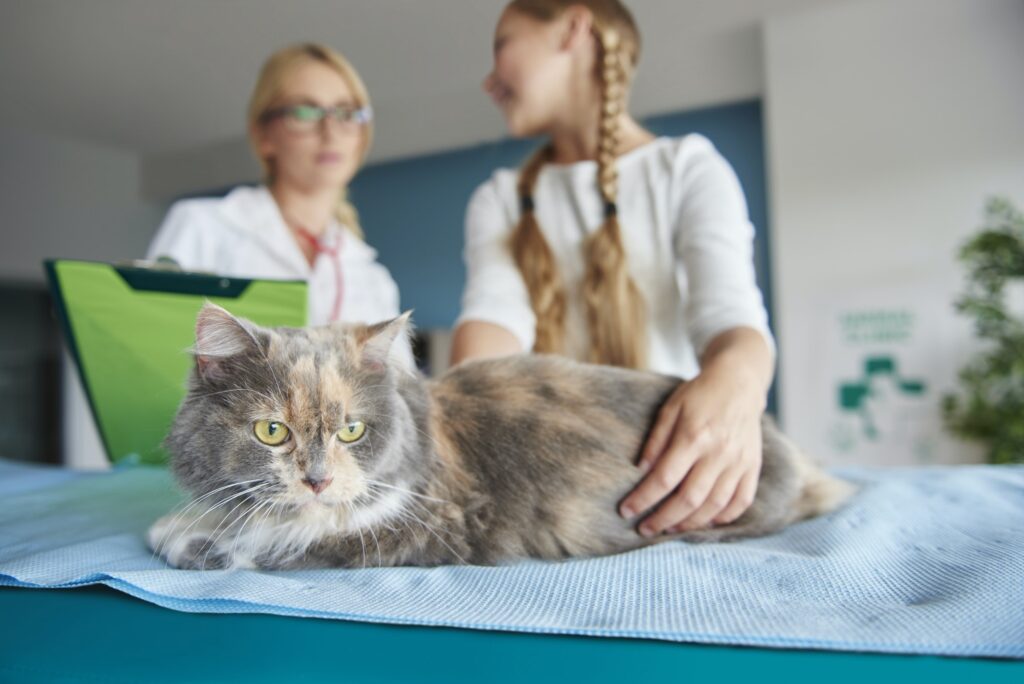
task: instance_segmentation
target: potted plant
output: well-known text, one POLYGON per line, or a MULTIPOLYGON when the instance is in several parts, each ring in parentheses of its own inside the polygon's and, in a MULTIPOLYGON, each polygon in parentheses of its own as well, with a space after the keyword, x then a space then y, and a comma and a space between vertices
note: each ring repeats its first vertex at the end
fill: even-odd
POLYGON ((1009 307, 1011 290, 1024 286, 1024 216, 1006 199, 996 198, 987 202, 984 227, 960 249, 959 260, 967 267, 967 283, 965 291, 955 303, 957 311, 974 319, 974 331, 985 343, 983 348, 959 373, 961 392, 943 397, 943 411, 946 425, 954 434, 986 444, 990 463, 1024 463, 1024 320, 1009 307))

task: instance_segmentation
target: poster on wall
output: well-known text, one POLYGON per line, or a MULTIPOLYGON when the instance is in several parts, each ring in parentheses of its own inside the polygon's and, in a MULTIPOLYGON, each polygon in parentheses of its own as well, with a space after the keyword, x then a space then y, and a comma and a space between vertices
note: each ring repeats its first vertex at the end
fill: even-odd
POLYGON ((826 453, 820 455, 829 463, 857 465, 921 465, 978 461, 977 452, 944 430, 941 408, 942 397, 955 389, 958 364, 955 315, 942 289, 898 288, 883 290, 861 290, 823 299, 818 320, 829 326, 821 347, 815 383, 821 414, 814 422, 820 432, 816 440, 826 453))

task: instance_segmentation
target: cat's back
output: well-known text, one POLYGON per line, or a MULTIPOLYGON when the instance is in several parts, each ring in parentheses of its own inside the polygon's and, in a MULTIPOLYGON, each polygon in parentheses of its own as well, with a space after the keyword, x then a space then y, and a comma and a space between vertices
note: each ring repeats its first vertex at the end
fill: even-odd
POLYGON ((480 413, 496 412, 521 415, 552 412, 567 413, 610 412, 632 425, 649 427, 662 403, 680 382, 678 378, 647 372, 578 362, 561 356, 538 354, 520 354, 497 358, 472 361, 457 366, 432 383, 431 394, 441 403, 465 409, 474 404, 480 413))
POLYGON ((551 355, 526 354, 464 363, 429 384, 429 393, 436 412, 436 425, 443 439, 492 481, 518 479, 523 468, 534 471, 528 476, 556 478, 568 462, 580 467, 606 468, 609 464, 633 464, 663 402, 679 382, 676 378, 645 372, 582 363, 551 355))
POLYGON ((467 362, 428 384, 431 408, 430 432, 450 463, 459 463, 459 470, 470 475, 480 503, 468 522, 475 547, 487 550, 481 558, 528 556, 551 558, 601 553, 637 544, 636 532, 616 512, 616 504, 636 483, 639 475, 634 465, 659 408, 680 380, 651 373, 580 363, 560 357, 530 354, 467 362))

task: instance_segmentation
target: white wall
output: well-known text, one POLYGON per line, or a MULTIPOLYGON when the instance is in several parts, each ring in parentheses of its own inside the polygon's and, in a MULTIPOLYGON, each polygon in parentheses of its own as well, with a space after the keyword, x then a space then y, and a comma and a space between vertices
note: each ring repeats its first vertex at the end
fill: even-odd
POLYGON ((67 257, 113 261, 141 256, 162 215, 163 207, 142 201, 139 191, 140 164, 135 154, 55 135, 10 128, 0 129, 0 205, 3 211, 2 232, 4 245, 0 252, 0 280, 43 281, 41 262, 46 257, 67 257))
MULTIPOLYGON (((0 281, 23 281, 43 287, 42 259, 53 257, 115 261, 141 257, 162 216, 164 207, 145 202, 139 195, 140 165, 135 154, 52 134, 43 134, 23 129, 5 128, 0 133, 0 207, 3 213, 2 231, 3 247, 0 251, 0 281)), ((107 463, 76 374, 66 354, 62 360, 62 461, 76 467, 102 467, 107 463)))
POLYGON ((769 20, 764 33, 774 281, 780 351, 781 414, 786 430, 810 451, 831 462, 950 462, 977 459, 977 452, 941 434, 938 404, 941 393, 955 385, 955 373, 973 350, 968 322, 954 314, 951 304, 962 285, 962 270, 954 257, 960 243, 981 224, 983 201, 992 194, 1004 194, 1024 208, 1024 2, 1017 0, 858 0, 769 20), (856 445, 839 438, 864 419, 837 410, 837 381, 858 377, 862 358, 879 351, 897 356, 904 375, 926 380, 927 389, 922 400, 907 399, 889 417, 880 440, 859 435, 856 445), (845 337, 837 317, 843 312, 909 312, 908 335, 902 340, 864 343, 845 337))

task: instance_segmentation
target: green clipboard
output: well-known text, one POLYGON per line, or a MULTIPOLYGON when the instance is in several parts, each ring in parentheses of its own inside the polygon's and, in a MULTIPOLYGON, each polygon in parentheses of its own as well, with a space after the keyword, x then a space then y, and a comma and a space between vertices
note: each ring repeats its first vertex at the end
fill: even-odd
POLYGON ((82 381, 101 438, 110 462, 166 463, 167 455, 161 445, 186 390, 186 382, 193 360, 187 350, 193 345, 196 314, 207 299, 234 313, 266 326, 304 326, 307 321, 307 284, 303 281, 253 280, 70 260, 47 260, 45 266, 56 309, 82 381))

